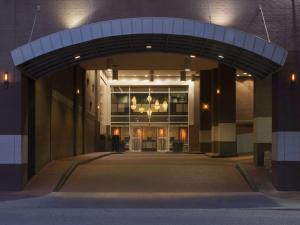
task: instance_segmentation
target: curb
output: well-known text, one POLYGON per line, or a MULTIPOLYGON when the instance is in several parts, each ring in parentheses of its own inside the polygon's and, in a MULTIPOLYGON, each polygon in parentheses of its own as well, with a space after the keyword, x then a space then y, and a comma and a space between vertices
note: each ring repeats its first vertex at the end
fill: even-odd
POLYGON ((110 153, 103 154, 99 156, 96 156, 90 159, 85 160, 77 162, 73 162, 70 167, 66 170, 59 180, 55 187, 54 186, 53 192, 59 192, 60 190, 64 185, 69 178, 76 169, 79 166, 90 162, 104 157, 109 156, 113 154, 117 154, 118 153, 114 153, 110 152, 110 153))
POLYGON ((246 170, 242 167, 240 163, 237 163, 235 167, 236 167, 236 168, 239 172, 243 178, 244 178, 248 185, 252 190, 254 192, 259 192, 259 189, 255 183, 252 178, 246 170))

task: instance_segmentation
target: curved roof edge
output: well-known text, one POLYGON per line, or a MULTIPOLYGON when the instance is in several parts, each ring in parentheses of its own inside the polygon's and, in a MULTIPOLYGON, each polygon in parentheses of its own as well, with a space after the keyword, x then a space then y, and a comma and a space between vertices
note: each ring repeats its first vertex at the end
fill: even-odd
POLYGON ((120 19, 98 22, 78 27, 57 32, 43 37, 21 46, 11 51, 11 56, 16 67, 28 61, 56 50, 91 41, 98 39, 126 35, 149 34, 182 35, 212 40, 234 46, 246 50, 263 57, 281 66, 285 63, 288 53, 284 48, 253 35, 236 29, 223 27, 218 25, 202 22, 196 20, 188 19, 165 17, 143 17, 139 18, 130 18, 120 19))

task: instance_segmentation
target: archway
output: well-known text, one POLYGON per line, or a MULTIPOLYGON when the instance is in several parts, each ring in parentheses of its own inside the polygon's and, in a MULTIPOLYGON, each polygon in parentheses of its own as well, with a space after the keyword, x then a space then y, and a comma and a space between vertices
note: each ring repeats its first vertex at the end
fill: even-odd
MULTIPOLYGON (((164 18, 151 17, 147 18, 132 18, 107 21, 86 25, 81 27, 54 33, 24 45, 12 51, 12 57, 17 68, 25 75, 36 80, 46 77, 46 75, 56 73, 63 70, 68 70, 81 62, 95 58, 106 57, 123 53, 158 52, 181 54, 186 55, 193 55, 210 59, 215 60, 231 68, 237 68, 247 72, 258 78, 264 78, 278 71, 284 64, 287 57, 287 51, 279 46, 244 32, 237 30, 192 20, 177 18, 164 18)), ((81 80, 77 80, 77 84, 84 85, 81 80)), ((83 72, 79 70, 75 72, 79 74, 83 72)), ((57 94, 55 97, 60 98, 57 94)))

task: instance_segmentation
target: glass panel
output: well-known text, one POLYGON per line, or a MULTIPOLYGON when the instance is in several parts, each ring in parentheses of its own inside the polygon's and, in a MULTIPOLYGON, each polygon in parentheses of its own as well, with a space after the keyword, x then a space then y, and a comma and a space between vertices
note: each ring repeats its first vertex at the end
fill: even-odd
POLYGON ((184 122, 188 122, 188 116, 170 116, 170 122, 173 123, 171 122, 175 123, 184 122))
POLYGON ((128 115, 129 113, 129 105, 128 107, 129 101, 129 94, 113 93, 111 95, 111 111, 112 115, 128 115))
POLYGON ((111 118, 111 122, 115 123, 118 122, 122 123, 123 122, 127 122, 128 124, 129 120, 129 117, 127 116, 117 116, 119 117, 112 116, 111 118))
POLYGON ((170 110, 171 110, 170 114, 173 115, 187 115, 188 113, 188 94, 186 93, 173 93, 169 96, 171 97, 170 110))

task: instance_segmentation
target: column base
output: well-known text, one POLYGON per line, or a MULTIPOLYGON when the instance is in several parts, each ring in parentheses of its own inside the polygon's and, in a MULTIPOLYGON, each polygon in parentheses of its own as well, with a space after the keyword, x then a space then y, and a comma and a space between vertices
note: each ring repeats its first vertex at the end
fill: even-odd
POLYGON ((272 161, 272 182, 275 188, 280 191, 300 191, 300 161, 272 161))
POLYGON ((212 144, 210 143, 200 143, 200 150, 202 153, 206 153, 211 152, 212 144))
POLYGON ((217 141, 213 142, 213 148, 212 146, 213 152, 213 153, 217 154, 222 157, 222 156, 226 157, 231 156, 236 156, 237 154, 237 146, 236 142, 226 142, 217 141))
POLYGON ((254 163, 256 166, 263 167, 264 165, 264 155, 265 151, 271 151, 272 149, 272 144, 270 143, 254 143, 254 158, 253 156, 254 163))
POLYGON ((27 182, 27 164, 0 164, 0 191, 19 191, 23 190, 24 187, 27 182))

